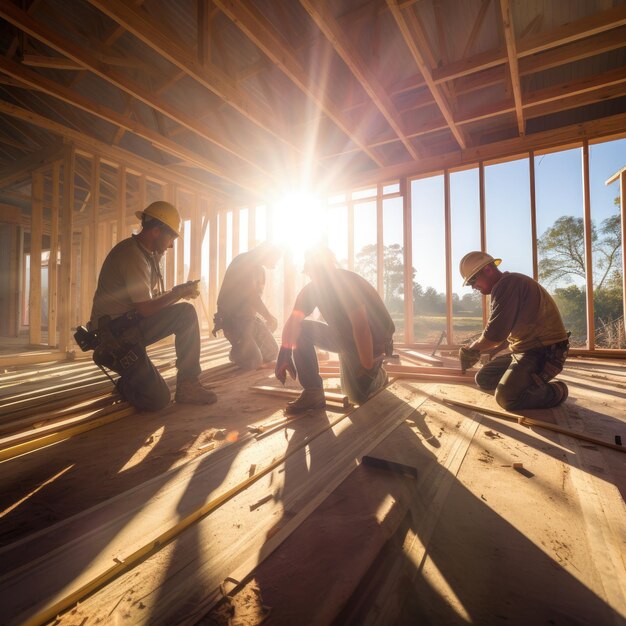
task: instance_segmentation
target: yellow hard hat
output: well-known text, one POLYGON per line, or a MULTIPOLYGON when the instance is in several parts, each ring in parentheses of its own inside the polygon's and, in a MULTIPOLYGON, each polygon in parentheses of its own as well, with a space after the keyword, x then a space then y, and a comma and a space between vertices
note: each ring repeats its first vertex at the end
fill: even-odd
POLYGON ((152 203, 142 211, 135 212, 136 217, 142 221, 143 216, 158 220, 174 232, 178 238, 180 235, 180 228, 181 220, 178 210, 170 203, 166 201, 156 201, 152 203))
POLYGON ((459 267, 460 272, 464 280, 463 286, 467 286, 468 282, 472 277, 489 264, 493 263, 497 266, 501 263, 501 259, 492 257, 491 255, 481 251, 473 251, 468 253, 461 259, 459 267))

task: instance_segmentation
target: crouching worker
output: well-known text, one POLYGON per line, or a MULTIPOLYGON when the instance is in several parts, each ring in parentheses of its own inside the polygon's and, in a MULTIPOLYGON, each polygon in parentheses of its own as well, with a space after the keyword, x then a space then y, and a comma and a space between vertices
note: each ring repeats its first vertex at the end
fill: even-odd
POLYGON ((199 383, 200 365, 200 336, 197 315, 192 303, 179 301, 198 296, 196 280, 174 287, 171 291, 165 292, 159 261, 180 234, 180 217, 176 208, 168 202, 157 201, 135 214, 141 221, 142 227, 139 233, 121 241, 109 252, 100 271, 91 314, 89 326, 100 336, 101 342, 94 352, 94 361, 120 374, 117 386, 120 393, 131 405, 143 410, 156 411, 166 406, 171 400, 169 388, 146 354, 145 347, 170 335, 175 334, 177 381, 175 399, 177 403, 208 404, 216 401, 216 394, 199 383))
POLYGON ((521 273, 501 272, 497 266, 502 262, 483 252, 473 251, 464 256, 460 263, 460 272, 464 280, 464 286, 470 286, 482 294, 491 296, 491 307, 488 322, 479 338, 467 347, 461 347, 459 356, 463 370, 479 361, 481 353, 493 353, 507 342, 511 353, 498 356, 481 368, 474 379, 480 388, 487 390, 495 390, 495 398, 499 405, 507 410, 546 408, 554 407, 565 401, 568 395, 568 388, 564 382, 552 380, 563 368, 569 347, 568 335, 557 307, 552 297, 537 281, 521 273))
POLYGON ((316 346, 339 355, 342 390, 352 402, 361 404, 387 383, 387 373, 382 366, 385 355, 392 355, 394 324, 378 293, 365 279, 353 272, 338 268, 335 257, 329 249, 321 247, 308 252, 305 258, 304 271, 311 280, 297 295, 294 308, 283 329, 282 344, 276 364, 275 375, 284 384, 287 373, 298 380, 304 389, 298 399, 288 403, 286 413, 293 414, 324 407, 325 399, 315 348, 316 346), (306 319, 317 307, 326 322, 306 319))
POLYGON ((280 249, 267 241, 250 250, 236 256, 226 270, 217 300, 217 312, 214 318, 215 325, 213 331, 214 337, 218 330, 223 330, 224 335, 231 345, 229 360, 244 370, 254 370, 274 361, 278 352, 278 345, 272 334, 277 328, 277 320, 268 310, 262 299, 265 282, 265 268, 273 269, 281 254, 280 249))

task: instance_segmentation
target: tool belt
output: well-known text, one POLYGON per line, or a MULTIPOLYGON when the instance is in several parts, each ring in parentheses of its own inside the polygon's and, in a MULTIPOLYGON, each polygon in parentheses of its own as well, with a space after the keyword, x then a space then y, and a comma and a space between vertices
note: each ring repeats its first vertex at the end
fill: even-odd
POLYGON ((106 367, 120 374, 125 373, 144 357, 145 351, 143 336, 139 327, 139 322, 144 318, 134 310, 113 320, 108 316, 103 316, 98 320, 97 328, 90 330, 83 326, 79 327, 74 335, 77 342, 83 351, 94 350, 93 359, 97 365, 106 367))
POLYGON ((569 339, 548 346, 544 349, 546 353, 545 360, 542 371, 539 373, 539 377, 546 383, 558 375, 563 369, 564 365, 569 349, 569 339))

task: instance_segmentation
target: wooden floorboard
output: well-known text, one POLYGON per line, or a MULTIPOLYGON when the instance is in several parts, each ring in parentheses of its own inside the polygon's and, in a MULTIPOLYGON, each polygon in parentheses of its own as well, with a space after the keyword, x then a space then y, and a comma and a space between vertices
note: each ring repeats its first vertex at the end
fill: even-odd
MULTIPOLYGON (((0 622, 11 623, 10 617, 31 615, 116 563, 196 509, 274 463, 278 465, 169 544, 61 616, 58 623, 199 624, 227 623, 221 599, 223 579, 251 577, 236 588, 230 602, 242 624, 416 623, 433 624, 623 624, 626 617, 624 552, 626 531, 624 454, 563 435, 443 404, 438 398, 449 398, 498 409, 492 396, 470 386, 402 381, 331 428, 322 430, 341 416, 339 407, 315 413, 258 433, 247 427, 283 421, 284 400, 251 393, 251 385, 277 385, 270 370, 242 373, 217 368, 212 382, 220 401, 208 407, 171 406, 159 413, 139 413, 0 465, 0 622), (417 479, 358 464, 360 457, 366 452, 417 468, 417 479), (256 603, 258 610, 252 617, 243 612, 256 603)), ((572 358, 561 377, 571 387, 568 402, 555 410, 525 413, 597 439, 626 442, 626 363, 572 358)), ((42 390, 62 384, 64 372, 81 377, 76 364, 40 367, 42 390)), ((224 362, 224 342, 206 343, 207 365, 224 362)), ((13 383, 31 394, 39 374, 22 373, 13 383)), ((335 390, 336 379, 324 383, 335 390)), ((2 394, 11 397, 11 385, 2 394)))

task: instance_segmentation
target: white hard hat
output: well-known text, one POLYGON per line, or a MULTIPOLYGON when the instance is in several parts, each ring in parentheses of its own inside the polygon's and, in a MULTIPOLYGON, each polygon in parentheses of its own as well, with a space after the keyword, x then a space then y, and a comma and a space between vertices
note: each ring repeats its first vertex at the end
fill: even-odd
POLYGON ((497 266, 501 263, 501 259, 492 257, 491 255, 481 251, 473 251, 468 253, 461 259, 459 267, 460 272, 464 280, 463 285, 467 286, 469 280, 483 268, 492 263, 497 266))
POLYGON ((162 223, 175 233, 176 237, 180 236, 180 228, 181 220, 178 210, 170 203, 166 201, 156 201, 152 203, 142 211, 135 212, 136 217, 142 221, 144 215, 145 216, 152 219, 155 219, 162 223))

